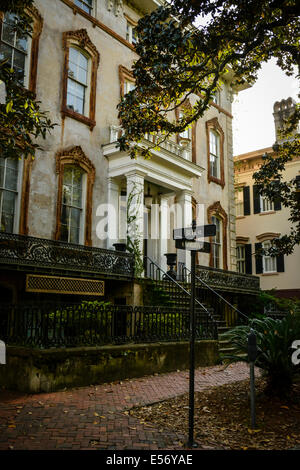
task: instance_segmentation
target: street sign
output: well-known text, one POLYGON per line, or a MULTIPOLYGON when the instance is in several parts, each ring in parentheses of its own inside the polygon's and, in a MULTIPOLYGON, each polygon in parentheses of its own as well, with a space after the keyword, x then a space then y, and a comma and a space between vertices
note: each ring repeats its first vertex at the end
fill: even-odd
POLYGON ((195 228, 191 227, 176 229, 173 230, 173 239, 176 240, 193 240, 196 238, 200 238, 204 237, 215 236, 216 234, 216 225, 214 224, 210 224, 208 225, 204 225, 195 227, 195 228))
POLYGON ((176 249, 180 249, 192 251, 196 251, 206 253, 210 253, 211 249, 211 244, 207 242, 198 241, 192 240, 176 240, 175 243, 175 247, 176 249))

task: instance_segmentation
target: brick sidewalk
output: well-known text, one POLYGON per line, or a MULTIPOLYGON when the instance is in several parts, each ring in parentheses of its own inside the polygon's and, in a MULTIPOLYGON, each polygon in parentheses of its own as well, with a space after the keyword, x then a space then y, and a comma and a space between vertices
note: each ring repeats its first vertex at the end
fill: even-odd
MULTIPOLYGON (((189 378, 188 371, 176 372, 128 380, 121 382, 73 389, 59 392, 30 395, 4 391, 0 392, 0 450, 19 449, 26 450, 71 449, 102 449, 112 450, 135 449, 183 449, 182 445, 187 439, 187 429, 181 434, 161 430, 151 424, 141 424, 139 420, 131 416, 128 411, 131 407, 149 404, 183 394, 188 392, 189 378)), ((219 366, 197 369, 195 373, 195 392, 211 387, 249 378, 249 370, 246 364, 239 363, 226 368, 219 366)))

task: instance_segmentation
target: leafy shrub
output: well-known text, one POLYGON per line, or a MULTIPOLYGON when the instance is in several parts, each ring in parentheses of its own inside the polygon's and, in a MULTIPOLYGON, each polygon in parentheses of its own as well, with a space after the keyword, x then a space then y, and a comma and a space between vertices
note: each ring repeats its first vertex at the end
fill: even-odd
POLYGON ((293 382, 294 376, 300 372, 300 368, 292 363, 291 357, 293 350, 291 349, 292 343, 296 340, 300 340, 300 316, 296 315, 288 314, 280 320, 267 317, 263 319, 250 319, 248 325, 238 326, 221 335, 222 339, 230 341, 232 348, 234 349, 230 355, 226 354, 221 357, 231 362, 244 361, 248 362, 247 349, 247 342, 251 327, 256 334, 257 340, 258 354, 255 365, 264 371, 267 381, 267 392, 274 395, 284 395, 290 390, 293 382))

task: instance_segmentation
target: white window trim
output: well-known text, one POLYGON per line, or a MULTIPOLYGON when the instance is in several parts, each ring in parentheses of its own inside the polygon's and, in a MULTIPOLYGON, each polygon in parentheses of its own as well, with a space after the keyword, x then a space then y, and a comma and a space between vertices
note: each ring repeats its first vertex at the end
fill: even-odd
MULTIPOLYGON (((80 8, 84 11, 91 16, 95 17, 96 15, 96 10, 97 2, 94 0, 92 0, 91 13, 89 13, 87 12, 78 5, 76 4, 75 0, 74 0, 74 4, 79 8, 80 8)), ((88 4, 87 6, 89 6, 88 4)))
POLYGON ((243 254, 243 257, 239 258, 240 257, 236 256, 236 262, 237 266, 240 266, 240 263, 242 263, 244 269, 242 271, 238 269, 238 272, 241 273, 245 274, 246 272, 246 258, 245 245, 241 244, 237 244, 237 256, 239 251, 241 252, 242 250, 243 254))
POLYGON ((223 269, 223 246, 222 242, 223 238, 223 223, 222 219, 217 217, 218 216, 213 215, 211 221, 212 225, 214 223, 214 219, 215 219, 219 220, 220 234, 220 242, 216 242, 214 239, 216 238, 214 236, 213 238, 212 245, 213 245, 212 249, 214 250, 214 247, 217 246, 219 247, 219 267, 217 267, 215 266, 215 262, 214 251, 213 254, 213 267, 217 269, 223 269))
MULTIPOLYGON (((192 139, 192 131, 191 127, 187 127, 185 130, 180 133, 179 132, 179 137, 185 139, 192 139)), ((179 111, 179 119, 182 119, 184 115, 185 114, 181 111, 179 111)))
MULTIPOLYGON (((263 255, 262 257, 263 273, 277 273, 276 259, 275 255, 274 257, 272 257, 268 255, 263 255), (272 259, 272 267, 275 267, 275 269, 269 270, 266 269, 266 264, 268 259, 272 259)), ((269 240, 264 240, 266 241, 262 242, 262 248, 265 249, 269 247, 271 241, 269 240), (268 246, 265 246, 266 245, 268 246)))
MULTIPOLYGON (((87 174, 79 167, 74 166, 76 165, 66 165, 65 168, 70 166, 75 168, 75 167, 80 169, 82 175, 81 196, 81 205, 80 220, 79 235, 78 244, 83 245, 84 245, 85 239, 85 230, 86 214, 87 192, 87 174)), ((71 243, 68 239, 65 243, 71 243)), ((70 233, 68 233, 68 238, 70 237, 70 233)), ((61 184, 64 184, 63 180, 61 184)))
POLYGON ((237 189, 235 192, 235 209, 236 217, 239 217, 244 216, 244 204, 243 191, 237 189))
MULTIPOLYGON (((30 73, 31 57, 32 39, 30 35, 27 35, 26 40, 27 38, 27 50, 25 54, 24 77, 24 85, 23 83, 24 88, 28 89, 29 85, 29 77, 30 73)), ((0 31, 0 43, 1 41, 1 29, 0 31)), ((5 15, 4 13, 3 22, 4 22, 5 15)), ((9 44, 5 42, 4 42, 4 44, 9 44)))
POLYGON ((19 233, 20 222, 21 206, 21 199, 23 180, 24 159, 22 156, 22 159, 18 159, 17 172, 18 170, 17 185, 14 211, 13 232, 15 234, 19 233))
POLYGON ((271 201, 265 196, 260 195, 260 213, 274 212, 274 203, 271 201), (264 205, 264 200, 266 204, 270 205, 270 208, 269 208, 266 210, 265 211, 263 207, 264 205))
MULTIPOLYGON (((133 31, 136 26, 136 25, 127 18, 126 19, 126 39, 130 44, 135 45, 135 43, 133 41, 133 31)), ((137 42, 137 37, 136 40, 137 42)))
MULTIPOLYGON (((91 58, 89 54, 83 49, 82 49, 76 44, 71 44, 69 48, 69 52, 71 48, 76 49, 83 55, 87 58, 87 84, 85 90, 85 94, 83 108, 83 113, 76 113, 81 115, 89 118, 90 112, 90 104, 91 82, 91 58)), ((68 86, 67 84, 66 102, 66 106, 69 110, 67 103, 68 90, 68 86)), ((68 61, 68 81, 69 79, 70 78, 72 81, 72 77, 69 77, 69 62, 70 58, 68 61)), ((76 79, 74 81, 77 83, 76 79)))
POLYGON ((210 129, 209 132, 209 142, 210 146, 209 151, 210 159, 212 154, 216 159, 217 161, 217 175, 213 174, 212 170, 211 159, 209 162, 210 166, 209 170, 210 176, 211 176, 218 179, 220 178, 221 170, 221 161, 220 163, 221 157, 221 152, 220 148, 221 142, 221 138, 218 132, 214 129, 210 129), (213 135, 217 137, 217 151, 216 155, 212 153, 211 148, 211 135, 213 135))

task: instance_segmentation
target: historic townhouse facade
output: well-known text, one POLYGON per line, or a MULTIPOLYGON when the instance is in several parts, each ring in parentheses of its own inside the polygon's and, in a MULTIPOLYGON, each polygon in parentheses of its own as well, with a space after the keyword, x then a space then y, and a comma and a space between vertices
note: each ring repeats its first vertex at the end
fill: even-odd
MULTIPOLYGON (((156 7, 159 2, 150 0, 125 1, 115 0, 35 0, 35 6, 27 13, 32 16, 34 25, 32 38, 17 37, 13 29, 13 16, 1 14, 0 57, 7 57, 12 65, 19 73, 24 85, 34 92, 53 122, 58 124, 43 143, 43 151, 38 151, 35 159, 1 161, 1 257, 2 271, 0 279, 2 298, 6 300, 31 299, 42 293, 58 291, 64 294, 99 294, 104 285, 96 282, 107 280, 105 289, 115 296, 122 297, 121 290, 133 278, 132 259, 126 252, 115 252, 113 244, 124 241, 127 221, 126 208, 130 195, 138 193, 140 204, 136 204, 135 227, 141 235, 139 243, 142 254, 152 258, 162 269, 167 270, 165 253, 176 252, 172 234, 172 228, 190 226, 194 217, 200 223, 216 223, 217 234, 212 241, 212 252, 198 254, 198 264, 216 271, 236 271, 235 203, 234 198, 234 170, 232 150, 231 77, 229 72, 224 78, 224 85, 201 120, 190 129, 162 145, 159 150, 154 150, 152 160, 132 159, 117 148, 116 141, 121 131, 116 107, 122 95, 135 86, 130 68, 137 57, 134 46, 136 39, 134 28, 140 16, 156 7), (170 207, 175 203, 179 209, 171 219, 169 235, 167 221, 170 207), (108 214, 107 224, 103 225, 103 217, 108 214)), ((189 255, 184 250, 177 250, 178 269, 189 265, 189 255)), ((234 284, 246 289, 250 282, 248 276, 241 276, 234 284)), ((144 143, 152 144, 151 136, 145 136, 144 143)), ((194 97, 185 106, 191 106, 194 97)))
MULTIPOLYGON (((265 197, 260 196, 252 177, 253 173, 259 169, 264 154, 270 154, 276 158, 276 154, 271 146, 239 155, 235 157, 236 192, 237 262, 237 270, 242 273, 259 275, 261 288, 265 290, 276 289, 279 296, 288 297, 300 297, 300 279, 299 274, 300 248, 296 247, 292 255, 287 256, 281 255, 275 257, 265 256, 255 256, 255 252, 262 248, 267 249, 270 245, 272 239, 285 234, 289 232, 289 210, 281 205, 280 201, 272 202, 265 197)), ((295 104, 290 97, 274 104, 274 121, 277 141, 281 140, 277 132, 282 128, 284 118, 285 120, 292 112, 295 104)), ((288 182, 300 175, 300 160, 299 156, 286 164, 284 177, 288 182)))

